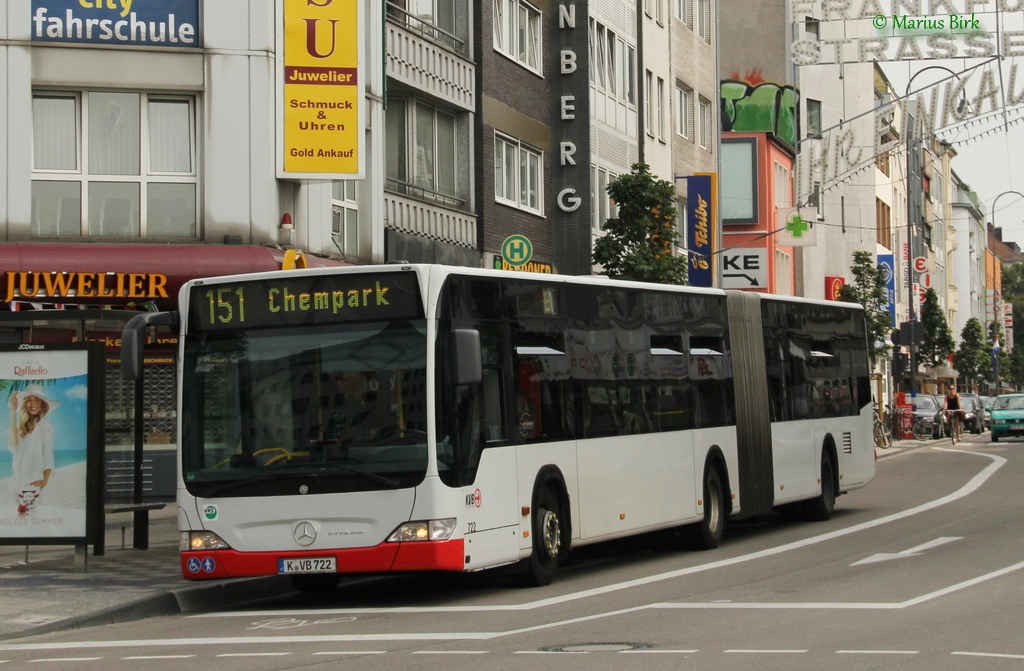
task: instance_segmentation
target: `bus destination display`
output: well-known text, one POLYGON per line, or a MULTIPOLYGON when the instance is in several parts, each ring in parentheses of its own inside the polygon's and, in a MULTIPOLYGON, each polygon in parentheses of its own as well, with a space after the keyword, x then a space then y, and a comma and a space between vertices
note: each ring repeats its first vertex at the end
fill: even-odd
POLYGON ((414 319, 423 318, 423 309, 415 272, 395 273, 329 274, 197 285, 192 287, 189 302, 189 330, 211 330, 310 325, 371 320, 414 319))

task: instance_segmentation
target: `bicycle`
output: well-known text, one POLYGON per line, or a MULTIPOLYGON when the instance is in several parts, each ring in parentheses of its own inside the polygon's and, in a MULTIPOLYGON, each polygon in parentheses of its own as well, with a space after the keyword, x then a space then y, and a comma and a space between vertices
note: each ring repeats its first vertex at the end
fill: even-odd
POLYGON ((874 414, 874 421, 873 434, 875 446, 885 449, 890 447, 893 442, 893 434, 887 423, 880 418, 877 410, 874 414))
POLYGON ((962 420, 963 410, 945 410, 946 416, 950 418, 952 422, 950 429, 951 438, 954 445, 958 442, 962 442, 962 420))
POLYGON ((914 423, 913 428, 913 435, 918 440, 927 440, 933 438, 934 434, 934 424, 931 419, 922 417, 917 419, 914 423))

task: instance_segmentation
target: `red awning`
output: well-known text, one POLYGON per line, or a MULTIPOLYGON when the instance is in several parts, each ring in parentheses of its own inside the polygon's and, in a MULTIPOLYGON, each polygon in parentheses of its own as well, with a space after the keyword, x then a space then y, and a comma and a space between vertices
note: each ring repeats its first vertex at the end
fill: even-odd
MULTIPOLYGON (((196 278, 264 271, 281 270, 287 250, 269 247, 233 245, 76 244, 10 243, 0 245, 0 295, 5 303, 113 305, 120 306, 139 305, 152 302, 161 310, 175 309, 178 291, 186 281, 196 278)), ((306 267, 342 266, 350 264, 305 254, 306 267)))

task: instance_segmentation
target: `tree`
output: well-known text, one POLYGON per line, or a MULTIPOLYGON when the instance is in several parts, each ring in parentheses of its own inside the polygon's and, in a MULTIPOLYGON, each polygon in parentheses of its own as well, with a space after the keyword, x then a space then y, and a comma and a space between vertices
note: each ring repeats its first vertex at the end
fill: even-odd
POLYGON ((648 164, 638 163, 633 165, 630 173, 621 175, 608 184, 607 193, 618 204, 618 216, 608 219, 602 228, 607 233, 595 242, 592 259, 612 278, 681 285, 686 283, 688 257, 674 254, 674 246, 679 234, 676 228, 676 211, 677 203, 674 184, 651 175, 648 164))
POLYGON ((930 288, 926 291, 924 301, 921 306, 921 318, 924 334, 924 338, 918 353, 919 360, 933 366, 947 365, 948 357, 957 348, 945 316, 940 307, 937 294, 934 289, 930 288))
POLYGON ((959 348, 954 354, 954 365, 961 378, 968 383, 972 383, 991 369, 990 354, 990 349, 986 342, 986 336, 985 329, 976 317, 972 317, 966 323, 961 333, 961 340, 959 348))
POLYGON ((851 271, 853 278, 852 284, 845 284, 840 288, 839 297, 843 302, 859 303, 864 307, 867 326, 870 356, 887 350, 888 335, 891 330, 891 314, 881 306, 888 304, 885 279, 872 254, 866 251, 855 251, 851 271))

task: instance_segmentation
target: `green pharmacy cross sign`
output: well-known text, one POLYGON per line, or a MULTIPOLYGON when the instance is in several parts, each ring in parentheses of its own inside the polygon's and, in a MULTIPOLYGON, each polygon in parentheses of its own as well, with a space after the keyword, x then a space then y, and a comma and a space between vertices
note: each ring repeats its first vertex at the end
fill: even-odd
POLYGON ((800 216, 799 211, 794 211, 786 222, 786 230, 797 239, 802 238, 806 232, 810 230, 811 226, 810 222, 800 216))

